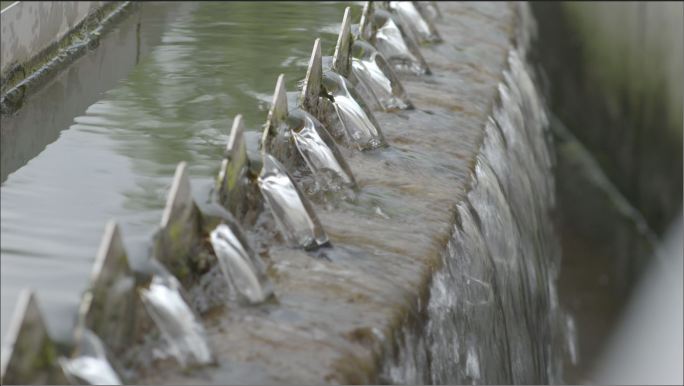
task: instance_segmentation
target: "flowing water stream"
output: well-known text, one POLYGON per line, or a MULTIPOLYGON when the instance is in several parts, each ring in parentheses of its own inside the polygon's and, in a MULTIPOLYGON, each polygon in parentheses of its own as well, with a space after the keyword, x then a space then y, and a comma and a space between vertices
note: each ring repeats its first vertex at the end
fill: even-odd
POLYGON ((458 204, 453 234, 444 253, 444 266, 433 278, 424 331, 407 332, 402 343, 403 353, 385 368, 386 377, 394 383, 521 384, 562 382, 563 363, 575 360, 576 346, 572 318, 559 308, 556 282, 559 271, 560 253, 550 215, 554 209, 553 158, 552 145, 547 142, 548 121, 544 104, 525 64, 513 49, 508 58, 509 69, 504 74, 505 81, 499 85, 499 100, 486 126, 484 138, 472 178, 473 182, 465 200, 458 204))

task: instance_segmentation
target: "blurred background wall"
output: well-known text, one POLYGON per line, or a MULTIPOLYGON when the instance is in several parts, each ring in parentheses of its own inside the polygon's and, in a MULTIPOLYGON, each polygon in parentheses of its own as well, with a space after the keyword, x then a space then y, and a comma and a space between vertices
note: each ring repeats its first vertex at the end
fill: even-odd
POLYGON ((534 3, 540 34, 539 57, 548 78, 551 108, 591 152, 611 180, 634 206, 646 217, 650 226, 660 234, 668 227, 682 201, 682 84, 684 80, 683 27, 683 6, 681 2, 565 2, 561 3, 534 3))
MULTIPOLYGON (((681 248, 671 248, 662 254, 664 235, 672 234, 681 241, 681 227, 682 199, 682 93, 684 78, 684 5, 680 2, 536 2, 531 4, 538 24, 538 40, 535 57, 552 115, 551 124, 557 150, 558 220, 563 251, 563 261, 559 289, 562 301, 575 316, 579 347, 577 367, 569 371, 569 382, 591 381, 595 373, 604 381, 612 379, 605 369, 597 368, 597 363, 616 363, 599 359, 614 330, 624 330, 626 324, 641 320, 644 334, 621 334, 623 338, 641 339, 642 350, 633 355, 667 355, 674 349, 681 359, 682 340, 681 248), (633 315, 654 311, 631 304, 650 288, 646 282, 657 283, 660 275, 669 270, 678 272, 669 291, 660 291, 661 296, 673 297, 661 303, 659 318, 670 316, 672 323, 647 323, 633 315), (649 332, 668 325, 670 339, 645 339, 649 332), (646 272, 653 272, 650 279, 644 278, 646 272)), ((681 364, 675 370, 681 380, 681 364)), ((625 368, 637 362, 626 361, 625 368)))

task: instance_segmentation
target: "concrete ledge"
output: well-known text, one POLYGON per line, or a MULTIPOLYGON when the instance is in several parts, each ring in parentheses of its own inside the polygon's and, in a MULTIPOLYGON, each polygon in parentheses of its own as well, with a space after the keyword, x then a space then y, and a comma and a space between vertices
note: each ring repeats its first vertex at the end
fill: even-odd
MULTIPOLYGON (((257 307, 229 307, 203 315, 209 339, 220 367, 195 370, 190 375, 164 363, 140 376, 140 383, 208 384, 333 383, 386 383, 385 362, 401 356, 403 335, 423 323, 433 274, 442 265, 444 250, 452 233, 457 203, 463 201, 471 183, 486 124, 497 95, 497 87, 502 79, 508 53, 514 46, 517 18, 514 5, 485 3, 442 3, 443 20, 436 25, 445 43, 420 47, 433 72, 432 76, 402 76, 402 81, 416 109, 411 111, 375 114, 385 134, 389 148, 368 152, 343 151, 362 191, 356 202, 343 202, 333 207, 316 204, 316 210, 335 248, 324 253, 327 259, 288 247, 262 229, 258 238, 251 229, 253 239, 261 239, 255 249, 271 263, 270 274, 279 303, 257 307)), ((273 221, 266 212, 262 225, 273 221)), ((245 122, 246 127, 255 127, 255 122, 245 122)), ((326 52, 333 47, 321 47, 326 52)))

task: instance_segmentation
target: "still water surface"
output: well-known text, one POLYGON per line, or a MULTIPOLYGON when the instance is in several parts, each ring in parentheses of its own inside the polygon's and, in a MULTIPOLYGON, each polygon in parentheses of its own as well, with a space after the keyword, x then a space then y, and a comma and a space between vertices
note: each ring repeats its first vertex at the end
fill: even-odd
MULTIPOLYGON (((127 247, 134 253, 141 250, 159 220, 177 162, 186 161, 198 198, 212 185, 234 115, 242 113, 248 130, 257 130, 263 124, 278 73, 284 73, 288 90, 294 90, 296 82, 303 78, 314 38, 321 36, 324 55, 331 54, 346 3, 295 3, 201 2, 197 3, 145 3, 104 39, 98 51, 89 54, 54 82, 57 94, 48 86, 42 95, 37 95, 14 117, 4 117, 2 124, 30 140, 7 152, 12 158, 4 158, 0 226, 2 237, 1 256, 2 304, 1 332, 4 337, 20 289, 35 288, 52 330, 59 337, 68 334, 81 292, 85 289, 106 221, 113 218, 120 224, 127 247), (36 145, 35 136, 45 140, 36 145)), ((359 7, 353 7, 353 20, 358 19, 359 7)), ((6 145, 13 138, 2 138, 6 145)))

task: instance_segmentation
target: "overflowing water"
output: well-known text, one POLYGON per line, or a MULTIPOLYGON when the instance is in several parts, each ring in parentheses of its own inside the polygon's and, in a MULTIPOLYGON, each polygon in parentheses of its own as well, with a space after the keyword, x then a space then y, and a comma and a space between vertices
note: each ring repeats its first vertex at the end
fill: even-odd
POLYGON ((271 283, 265 275, 263 265, 250 249, 246 249, 228 225, 224 224, 220 224, 211 233, 211 243, 222 272, 228 284, 232 286, 243 299, 252 304, 263 302, 273 293, 271 283))
POLYGON ((425 16, 428 20, 433 21, 438 20, 441 16, 441 12, 434 1, 416 1, 417 6, 421 8, 425 16))
POLYGON ((107 358, 105 349, 101 341, 92 331, 85 329, 82 333, 78 356, 74 358, 60 358, 60 363, 66 375, 71 378, 70 381, 74 384, 107 385, 120 385, 122 383, 119 377, 112 367, 107 358))
POLYGON ((258 180, 259 187, 274 216, 278 228, 285 239, 294 246, 300 246, 310 250, 328 243, 328 238, 324 231, 320 222, 307 198, 302 194, 282 165, 271 154, 265 154, 263 168, 258 180))
MULTIPOLYGON (((369 90, 365 92, 372 93, 373 98, 378 100, 382 108, 388 111, 398 109, 404 109, 411 108, 412 105, 403 87, 384 57, 370 44, 362 40, 356 39, 353 44, 352 72, 353 78, 357 79, 360 84, 368 85, 369 90)), ((365 101, 372 98, 364 97, 365 101)), ((356 85, 357 88, 360 92, 360 87, 356 85)))
POLYGON ((403 36, 398 26, 390 14, 379 9, 375 11, 374 17, 375 22, 379 26, 373 37, 372 41, 376 47, 398 71, 409 72, 419 75, 429 73, 429 70, 422 57, 418 57, 419 54, 410 49, 403 36))
POLYGON ((297 149, 314 176, 317 184, 321 185, 324 189, 336 191, 346 187, 351 188, 355 187, 356 183, 349 167, 333 139, 324 126, 312 115, 300 109, 295 109, 289 113, 288 122, 297 149))
MULTIPOLYGON (((358 76, 359 71, 362 67, 356 58, 352 58, 350 61, 350 69, 349 74, 344 78, 348 79, 354 88, 356 93, 368 108, 369 110, 376 111, 381 111, 386 110, 383 104, 379 99, 376 92, 372 90, 379 86, 372 84, 373 80, 364 75, 358 76)), ((384 87, 381 84, 380 87, 384 87)))
POLYGON ((373 115, 362 101, 349 81, 342 76, 331 71, 326 71, 323 75, 323 85, 328 93, 332 98, 335 113, 338 119, 337 122, 344 132, 346 141, 360 150, 369 150, 384 146, 386 142, 378 124, 373 115))
POLYGON ((576 352, 573 320, 559 307, 555 284, 557 279, 560 254, 551 219, 555 201, 552 169, 553 161, 552 147, 546 142, 548 121, 543 103, 524 63, 517 51, 511 51, 503 81, 499 86, 499 100, 485 129, 485 135, 472 177, 472 185, 466 199, 458 204, 453 234, 444 253, 444 267, 434 276, 427 311, 428 319, 421 337, 407 331, 399 344, 404 353, 385 366, 385 374, 393 382, 451 384, 529 384, 562 382, 562 367, 565 360, 576 361, 576 352), (425 345, 426 355, 419 353, 421 345, 425 345))
POLYGON ((205 337, 204 328, 193 311, 184 299, 180 292, 180 283, 172 276, 162 277, 155 274, 148 288, 141 288, 139 293, 148 312, 161 332, 168 346, 169 351, 183 367, 189 364, 206 364, 212 362, 212 355, 205 337))
POLYGON ((411 34, 414 40, 425 42, 437 42, 441 40, 437 32, 434 28, 421 14, 413 2, 403 1, 390 1, 389 4, 390 9, 394 10, 402 21, 402 25, 406 26, 406 32, 411 34))

